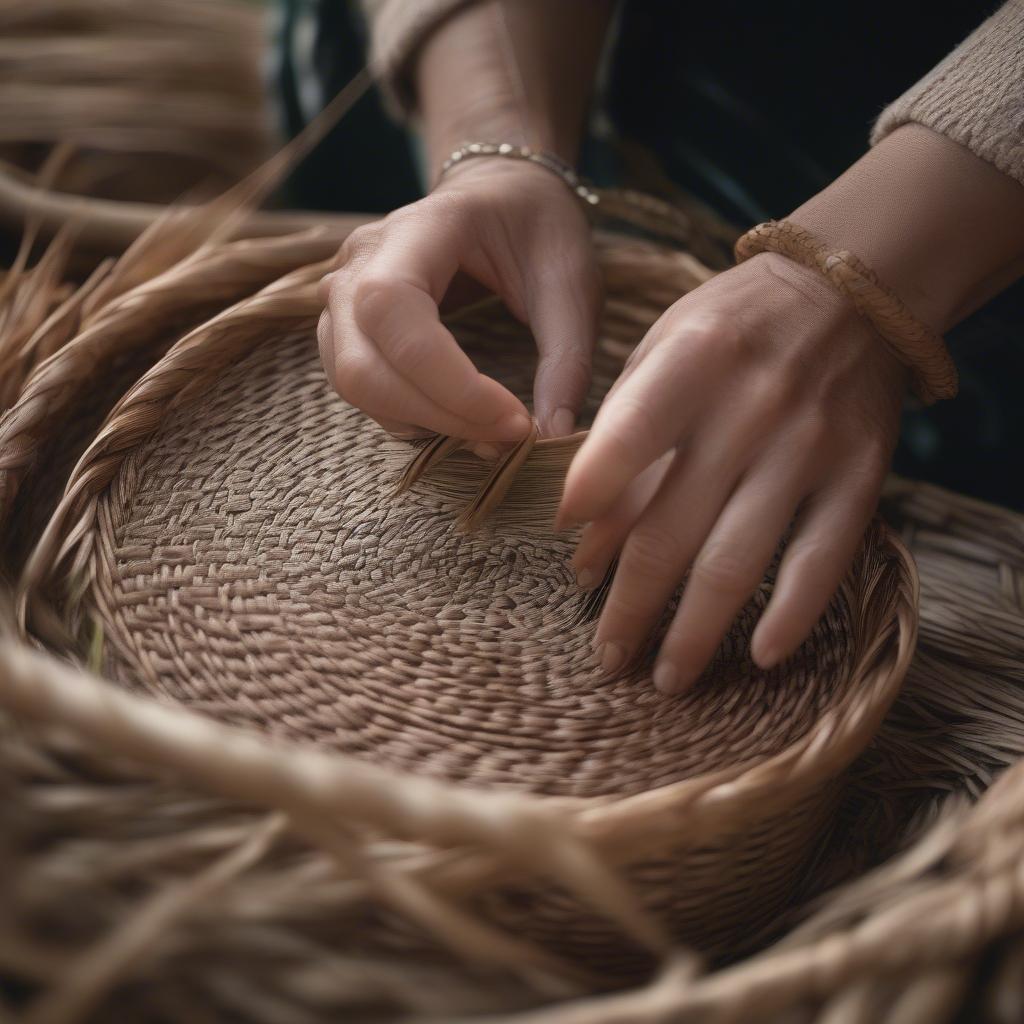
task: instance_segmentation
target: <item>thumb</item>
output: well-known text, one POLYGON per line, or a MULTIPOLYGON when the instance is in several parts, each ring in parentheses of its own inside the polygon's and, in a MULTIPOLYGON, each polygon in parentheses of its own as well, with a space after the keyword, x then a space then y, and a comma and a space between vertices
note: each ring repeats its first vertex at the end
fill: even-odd
POLYGON ((588 245, 569 259, 553 260, 544 253, 532 264, 538 269, 527 287, 527 313, 539 353, 534 388, 534 413, 544 437, 561 436, 571 433, 590 386, 593 355, 602 300, 600 278, 593 251, 588 245))

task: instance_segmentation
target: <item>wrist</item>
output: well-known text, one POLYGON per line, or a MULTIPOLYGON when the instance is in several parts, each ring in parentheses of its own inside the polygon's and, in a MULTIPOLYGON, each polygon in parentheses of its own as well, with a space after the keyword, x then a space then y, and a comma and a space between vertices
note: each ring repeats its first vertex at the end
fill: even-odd
POLYGON ((1024 188, 950 139, 917 125, 906 125, 890 135, 828 187, 795 211, 789 219, 837 249, 848 249, 866 263, 924 323, 941 334, 1018 277, 1024 250, 1024 188))
POLYGON ((463 142, 503 142, 550 152, 569 165, 575 165, 610 3, 606 0, 521 0, 470 5, 444 21, 426 40, 417 57, 415 78, 421 124, 432 173, 436 173, 444 159, 463 142))
MULTIPOLYGON (((538 148, 548 149, 565 159, 561 150, 573 147, 570 141, 556 142, 552 132, 538 131, 527 134, 522 120, 513 105, 500 96, 486 97, 477 96, 458 106, 449 105, 432 115, 424 114, 423 131, 430 173, 436 176, 447 158, 463 144, 471 142, 492 143, 508 143, 514 146, 532 145, 538 148), (536 140, 530 143, 528 135, 536 140)), ((495 159, 480 157, 465 164, 497 163, 495 159)))
POLYGON ((470 159, 466 159, 452 166, 436 179, 432 191, 441 191, 448 187, 463 188, 468 183, 479 183, 501 189, 512 190, 523 187, 541 187, 548 186, 553 194, 563 196, 568 200, 576 202, 566 185, 547 169, 529 161, 509 158, 497 155, 483 155, 470 159))

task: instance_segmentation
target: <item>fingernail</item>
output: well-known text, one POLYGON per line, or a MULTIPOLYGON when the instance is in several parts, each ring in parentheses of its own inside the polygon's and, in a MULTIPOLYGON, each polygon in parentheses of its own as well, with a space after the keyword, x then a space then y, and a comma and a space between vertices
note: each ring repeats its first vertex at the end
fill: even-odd
POLYGON ((586 589, 594 587, 598 581, 596 573, 591 568, 583 568, 577 572, 577 583, 579 587, 586 589))
POLYGON ((756 629, 751 642, 750 652, 751 657, 757 667, 765 671, 772 669, 783 659, 785 653, 772 643, 770 638, 768 642, 760 641, 759 633, 756 629))
POLYGON ((493 461, 497 460, 500 456, 500 451, 495 445, 484 442, 480 442, 473 446, 472 450, 475 455, 484 460, 493 461))
POLYGON ((530 432, 532 425, 531 419, 525 413, 514 413, 499 420, 495 425, 494 429, 502 439, 519 440, 530 432))
POLYGON ((610 642, 606 642, 601 644, 598 651, 602 668, 606 672, 616 672, 626 661, 625 651, 620 645, 610 642))
POLYGON ((661 661, 656 665, 653 675, 654 687, 663 694, 670 695, 679 692, 679 674, 675 665, 670 662, 661 661))
POLYGON ((551 415, 549 423, 549 432, 552 437, 562 437, 571 434, 575 425, 576 417, 574 411, 566 407, 560 407, 551 415))

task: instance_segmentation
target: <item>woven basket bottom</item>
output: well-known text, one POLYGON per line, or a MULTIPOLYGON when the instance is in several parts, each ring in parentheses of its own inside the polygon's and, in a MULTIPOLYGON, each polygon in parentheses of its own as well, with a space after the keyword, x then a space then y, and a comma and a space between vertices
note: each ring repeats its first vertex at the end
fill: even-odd
MULTIPOLYGON (((225 720, 355 753, 406 771, 555 795, 588 797, 634 793, 778 752, 806 733, 841 696, 851 657, 849 609, 838 599, 799 654, 781 669, 761 673, 747 658, 748 638, 772 585, 767 580, 732 630, 700 686, 683 700, 664 699, 651 687, 648 664, 611 679, 602 674, 591 648, 597 618, 568 565, 574 538, 535 524, 528 481, 517 481, 496 517, 471 537, 455 534, 451 523, 465 497, 428 480, 395 502, 390 494, 411 452, 329 393, 308 333, 262 345, 215 383, 198 407, 184 405, 169 416, 155 435, 133 451, 98 507, 102 558, 92 596, 104 631, 109 676, 225 720)), ((531 367, 488 344, 472 355, 523 394, 528 391, 531 367)), ((487 474, 480 463, 467 482, 468 494, 487 474)))

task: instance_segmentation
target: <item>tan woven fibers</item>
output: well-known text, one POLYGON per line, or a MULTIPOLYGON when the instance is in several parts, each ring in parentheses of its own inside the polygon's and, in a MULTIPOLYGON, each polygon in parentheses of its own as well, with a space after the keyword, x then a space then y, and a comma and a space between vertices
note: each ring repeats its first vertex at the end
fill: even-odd
MULTIPOLYGON (((329 392, 315 350, 315 268, 274 285, 183 338, 119 403, 69 481, 68 495, 28 567, 26 589, 38 592, 63 572, 81 582, 62 612, 73 629, 102 637, 103 670, 123 685, 276 735, 321 744, 403 772, 560 798, 599 800, 631 826, 608 834, 650 907, 681 937, 716 955, 749 946, 785 905, 828 833, 839 773, 867 742, 896 692, 913 640, 913 577, 901 552, 877 530, 830 612, 800 654, 774 673, 758 673, 746 657, 746 638, 770 588, 769 580, 740 620, 703 684, 686 700, 667 700, 654 693, 645 664, 616 678, 603 678, 591 649, 595 602, 576 587, 567 564, 573 537, 553 535, 549 522, 572 443, 542 443, 531 455, 496 514, 477 533, 459 535, 452 522, 488 472, 470 455, 456 455, 395 502, 391 497, 411 453, 329 392), (729 779, 736 792, 710 807, 703 837, 693 819, 684 837, 673 828, 673 791, 697 794, 729 779)), ((669 301, 707 276, 691 258, 621 243, 605 250, 608 303, 597 378, 607 388, 622 358, 669 301)), ((575 901, 533 891, 499 892, 478 907, 488 916, 560 949, 628 963, 631 949, 575 901)), ((474 360, 525 396, 530 391, 532 344, 524 331, 494 305, 457 315, 452 325, 474 360)))
POLYGON ((320 231, 279 239, 250 239, 212 246, 192 237, 198 251, 182 254, 183 237, 192 235, 191 215, 182 219, 166 218, 150 228, 125 256, 131 271, 103 264, 91 283, 65 298, 50 283, 51 248, 37 266, 20 275, 7 275, 0 297, 0 324, 11 328, 0 333, 0 367, 5 372, 1 398, 20 394, 16 407, 5 410, 0 403, 0 526, 9 525, 1 540, 11 570, 19 568, 56 502, 69 471, 121 393, 186 329, 307 261, 328 258, 335 248, 334 239, 320 231))

